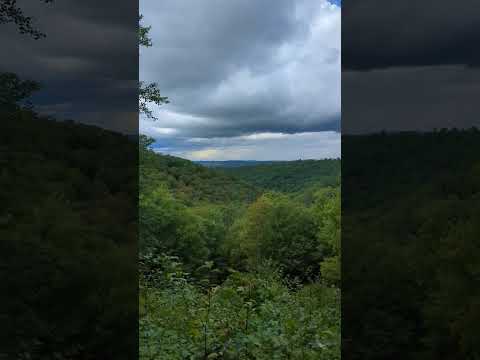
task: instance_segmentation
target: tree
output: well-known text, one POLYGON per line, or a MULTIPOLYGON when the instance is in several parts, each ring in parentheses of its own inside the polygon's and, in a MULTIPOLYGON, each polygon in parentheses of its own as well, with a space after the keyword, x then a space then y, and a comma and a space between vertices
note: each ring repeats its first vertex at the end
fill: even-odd
POLYGON ((323 280, 330 284, 339 285, 341 278, 341 271, 340 267, 341 261, 341 207, 340 198, 341 200, 340 190, 331 188, 327 188, 318 191, 315 195, 316 199, 314 207, 314 211, 316 215, 317 227, 317 237, 319 245, 319 251, 328 253, 327 257, 321 261, 320 265, 321 273, 323 280))
POLYGON ((154 139, 145 135, 140 135, 139 138, 139 149, 142 151, 148 151, 150 147, 155 141, 154 139))
MULTIPOLYGON (((17 4, 17 0, 0 0, 0 24, 13 23, 17 26, 18 31, 22 34, 26 34, 30 35, 35 39, 39 39, 46 36, 46 35, 33 27, 32 22, 32 17, 25 15, 23 11, 17 4)), ((53 2, 53 0, 38 0, 44 3, 49 3, 53 2)))
MULTIPOLYGON (((25 100, 29 98, 33 92, 38 91, 40 87, 39 83, 29 80, 21 80, 15 73, 3 72, 0 75, 0 110, 9 112, 21 109, 20 102, 30 108, 32 104, 25 100)), ((17 0, 0 0, 0 24, 14 23, 21 34, 26 34, 32 36, 35 40, 45 37, 46 35, 33 27, 32 22, 32 17, 26 16, 21 8, 17 4, 17 0)), ((39 0, 44 3, 50 3, 54 0, 39 0)))
POLYGON ((21 104, 26 105, 28 109, 32 105, 27 100, 31 96, 33 92, 38 91, 40 87, 39 83, 29 80, 21 80, 15 73, 0 73, 0 110, 9 112, 18 110, 22 107, 21 104))
MULTIPOLYGON (((139 88, 139 111, 144 114, 151 119, 156 119, 152 112, 148 107, 148 104, 151 103, 158 105, 169 103, 168 98, 161 95, 160 90, 157 83, 152 83, 146 84, 142 81, 140 81, 139 88)), ((140 14, 139 21, 139 42, 140 46, 151 47, 153 44, 151 40, 148 35, 151 28, 151 26, 146 27, 141 24, 141 20, 144 18, 140 14)))
POLYGON ((235 262, 246 261, 246 265, 254 268, 266 260, 270 260, 283 269, 286 275, 306 280, 316 274, 322 254, 319 250, 315 233, 315 223, 313 215, 309 209, 282 194, 267 193, 250 205, 243 217, 239 218, 233 227, 229 242, 226 246, 228 251, 235 262))

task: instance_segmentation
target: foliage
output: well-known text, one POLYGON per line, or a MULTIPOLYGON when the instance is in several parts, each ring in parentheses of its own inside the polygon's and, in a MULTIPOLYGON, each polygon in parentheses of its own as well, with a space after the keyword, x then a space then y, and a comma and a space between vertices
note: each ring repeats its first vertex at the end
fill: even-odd
POLYGON ((34 92, 39 90, 40 86, 37 82, 29 80, 23 80, 13 73, 6 73, 2 72, 0 75, 0 112, 11 112, 20 110, 23 107, 27 109, 31 108, 28 99, 34 92))
POLYGON ((135 347, 135 332, 132 326, 137 316, 137 292, 133 284, 137 284, 136 259, 137 218, 136 197, 138 180, 137 175, 136 144, 127 137, 99 128, 67 122, 58 122, 39 116, 30 110, 19 109, 2 113, 0 137, 1 148, 0 194, 0 251, 5 255, 1 270, 1 293, 6 295, 2 304, 1 314, 3 327, 1 333, 2 353, 11 358, 51 359, 132 358, 135 347))
POLYGON ((292 193, 305 191, 308 187, 321 185, 322 187, 329 186, 338 186, 340 183, 340 160, 336 159, 328 159, 324 160, 302 160, 286 162, 274 162, 263 164, 257 164, 234 167, 222 168, 221 171, 239 178, 265 190, 269 190, 292 193))
MULTIPOLYGON (((0 336, 2 357, 20 359, 132 359, 137 354, 137 331, 132 326, 138 318, 137 267, 136 256, 138 171, 137 146, 129 137, 98 128, 38 115, 27 100, 40 84, 29 80, 23 80, 13 73, 0 73, 0 124, 1 162, 0 181, 2 206, 0 210, 0 251, 5 255, 2 263, 0 293, 5 294, 1 309, 2 329, 0 336)), ((29 34, 36 39, 46 36, 32 26, 32 18, 25 15, 14 0, 1 0, 0 5, 0 23, 15 23, 20 33, 29 34)))
POLYGON ((309 187, 311 201, 306 202, 300 194, 285 194, 262 191, 221 171, 207 168, 179 158, 157 154, 149 149, 153 141, 146 136, 140 137, 140 359, 340 359, 339 263, 340 253, 339 190, 334 188, 309 187), (325 275, 319 271, 323 265, 325 275))
POLYGON ((235 231, 232 235, 228 246, 234 262, 238 263, 240 259, 245 259, 253 267, 266 259, 271 259, 282 268, 287 275, 300 277, 304 280, 310 277, 318 271, 318 265, 322 255, 321 250, 315 235, 316 230, 314 217, 312 212, 301 204, 294 202, 285 195, 271 194, 264 195, 249 207, 244 217, 240 218, 235 226, 235 231))
POLYGON ((151 30, 151 26, 143 26, 142 27, 141 22, 143 18, 143 15, 139 15, 139 26, 138 30, 139 42, 140 46, 149 47, 151 47, 153 44, 151 40, 148 35, 149 31, 151 30))
MULTIPOLYGON (((167 104, 169 101, 167 97, 161 95, 160 90, 157 83, 152 83, 146 84, 140 80, 139 85, 139 112, 145 114, 148 118, 152 119, 156 119, 152 112, 148 106, 149 104, 153 103, 157 105, 167 104)), ((139 45, 145 47, 151 47, 153 44, 151 40, 148 35, 151 28, 150 26, 146 27, 141 24, 143 17, 141 14, 139 17, 139 27, 138 29, 139 45)))
POLYGON ((309 285, 298 291, 291 291, 274 270, 268 268, 253 274, 234 273, 223 284, 203 291, 189 282, 187 278, 178 276, 178 270, 165 274, 161 287, 142 287, 140 301, 140 359, 286 359, 340 359, 339 346, 340 341, 339 302, 338 289, 325 287, 319 284, 309 285))
POLYGON ((339 286, 341 278, 341 270, 340 268, 341 262, 341 195, 339 189, 326 188, 317 192, 315 196, 316 200, 314 204, 314 210, 316 215, 317 229, 317 238, 319 245, 319 250, 324 252, 328 255, 320 262, 320 271, 325 282, 339 286))
MULTIPOLYGON (((0 0, 0 24, 14 23, 21 34, 26 34, 30 35, 35 39, 40 39, 46 35, 33 27, 32 21, 32 17, 25 15, 22 9, 18 5, 16 0, 0 0)), ((44 3, 49 3, 53 2, 53 0, 39 0, 44 3)))
POLYGON ((479 357, 478 332, 480 288, 478 258, 480 257, 478 215, 480 211, 480 164, 478 160, 480 133, 475 129, 461 131, 453 129, 420 134, 408 133, 345 137, 342 148, 344 152, 344 181, 342 207, 342 236, 344 245, 342 279, 345 349, 348 359, 475 359, 479 357))
POLYGON ((151 119, 156 119, 152 112, 148 106, 149 103, 153 103, 157 105, 160 105, 169 103, 168 98, 161 95, 160 90, 157 83, 152 83, 146 84, 140 80, 139 87, 139 111, 144 114, 151 119))
POLYGON ((140 141, 140 186, 143 192, 147 193, 154 189, 161 183, 166 185, 170 189, 177 199, 187 204, 204 201, 214 203, 235 203, 254 200, 259 194, 258 189, 247 183, 225 174, 212 171, 202 166, 193 163, 187 160, 167 155, 158 154, 147 148, 153 141, 143 136, 140 141))

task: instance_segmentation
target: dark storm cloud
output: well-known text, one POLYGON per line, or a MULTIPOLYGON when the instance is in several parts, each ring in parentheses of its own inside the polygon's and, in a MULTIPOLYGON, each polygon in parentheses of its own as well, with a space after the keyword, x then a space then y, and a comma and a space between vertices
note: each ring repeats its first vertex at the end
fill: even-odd
POLYGON ((477 99, 480 92, 480 69, 454 65, 445 66, 413 67, 403 67, 374 70, 366 72, 344 72, 342 76, 342 96, 343 100, 342 115, 342 132, 349 133, 359 133, 374 132, 383 130, 392 131, 401 131, 412 130, 425 131, 437 128, 469 128, 473 126, 480 127, 480 104, 477 99))
POLYGON ((261 72, 267 67, 272 49, 288 39, 296 29, 293 17, 294 3, 290 1, 278 1, 268 0, 260 2, 248 1, 232 1, 228 2, 213 0, 206 3, 187 1, 150 1, 142 1, 141 8, 146 22, 153 25, 151 33, 156 45, 142 60, 146 68, 142 68, 142 73, 158 77, 157 70, 161 70, 161 85, 171 90, 189 88, 197 84, 216 83, 227 77, 228 73, 247 66, 253 71, 261 72), (155 67, 149 68, 154 63, 155 67))
POLYGON ((364 70, 379 68, 405 66, 426 66, 459 64, 476 66, 480 65, 480 50, 477 45, 480 39, 480 8, 477 1, 426 0, 422 1, 411 0, 386 2, 378 0, 350 1, 342 10, 342 50, 343 54, 342 65, 345 69, 364 70))
POLYGON ((160 108, 152 107, 159 120, 155 123, 145 124, 144 128, 156 128, 173 138, 231 138, 253 134, 269 133, 290 134, 340 129, 340 8, 326 1, 308 0, 295 1, 283 0, 248 1, 242 0, 227 1, 211 0, 204 2, 143 0, 140 5, 146 24, 152 26, 151 35, 154 47, 141 50, 140 76, 142 80, 158 82, 163 94, 170 98, 171 103, 160 108))
POLYGON ((480 89, 478 85, 479 77, 480 51, 477 45, 480 38, 480 8, 476 2, 470 0, 459 2, 441 0, 384 2, 378 0, 350 1, 342 10, 342 132, 367 132, 411 130, 424 131, 436 128, 466 128, 480 125, 478 115, 480 108, 477 98, 480 89))
MULTIPOLYGON (((137 43, 138 3, 126 0, 118 1, 67 0, 54 2, 47 5, 39 1, 24 1, 18 2, 26 14, 34 17, 34 25, 48 36, 43 39, 35 40, 26 35, 20 35, 12 24, 2 25, 2 53, 6 54, 0 59, 0 71, 16 72, 22 78, 39 81, 44 89, 34 97, 34 103, 39 109, 61 118, 65 116, 79 121, 96 123, 96 119, 103 118, 100 125, 110 127, 105 117, 115 114, 125 117, 127 113, 135 113, 137 108, 138 50, 137 43)), ((116 123, 113 127, 118 128, 118 120, 110 119, 116 123)))

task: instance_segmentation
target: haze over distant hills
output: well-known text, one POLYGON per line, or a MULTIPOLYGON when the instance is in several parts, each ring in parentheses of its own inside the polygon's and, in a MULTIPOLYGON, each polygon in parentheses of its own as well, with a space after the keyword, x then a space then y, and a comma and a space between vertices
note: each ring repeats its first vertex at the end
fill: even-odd
POLYGON ((322 161, 320 160, 315 160, 309 159, 305 160, 300 159, 296 160, 226 160, 222 161, 210 160, 201 160, 193 161, 194 163, 208 167, 236 168, 237 167, 252 166, 261 165, 286 164, 295 162, 308 161, 322 161))
POLYGON ((229 175, 242 180, 259 188, 284 192, 295 192, 302 191, 309 187, 314 185, 323 187, 328 186, 337 187, 340 183, 341 163, 341 159, 325 159, 322 160, 271 161, 218 162, 214 165, 221 171, 229 175))
POLYGON ((195 163, 208 167, 234 167, 251 166, 263 164, 263 165, 267 164, 271 164, 277 161, 269 161, 247 160, 238 160, 216 161, 212 161, 204 160, 202 161, 194 161, 195 163))

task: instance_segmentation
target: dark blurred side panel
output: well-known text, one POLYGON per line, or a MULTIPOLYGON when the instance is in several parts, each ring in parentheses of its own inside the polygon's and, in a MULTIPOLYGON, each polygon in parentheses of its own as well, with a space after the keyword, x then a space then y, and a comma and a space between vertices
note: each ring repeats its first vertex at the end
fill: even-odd
POLYGON ((342 359, 478 359, 480 355, 480 143, 479 61, 480 9, 474 1, 416 1, 386 2, 377 0, 347 1, 342 2, 342 324, 342 359))
POLYGON ((40 0, 22 1, 0 0, 0 39, 2 49, 0 59, 0 321, 0 359, 136 359, 138 355, 138 313, 137 242, 138 192, 138 2, 128 0, 114 1, 46 1, 40 0))

